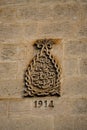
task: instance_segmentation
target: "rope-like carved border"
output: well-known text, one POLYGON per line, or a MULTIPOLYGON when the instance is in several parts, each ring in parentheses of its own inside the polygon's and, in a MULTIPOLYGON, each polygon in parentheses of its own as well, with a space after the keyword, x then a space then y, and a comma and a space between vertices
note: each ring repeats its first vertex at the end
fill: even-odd
POLYGON ((39 54, 36 55, 31 62, 28 67, 25 73, 25 78, 24 76, 25 84, 25 89, 24 96, 31 96, 29 97, 38 96, 44 96, 51 95, 51 96, 55 95, 60 96, 60 88, 61 84, 60 81, 60 77, 61 71, 59 63, 58 65, 57 65, 53 57, 48 50, 47 52, 46 50, 46 53, 48 57, 51 61, 55 68, 56 72, 57 80, 56 78, 55 86, 52 87, 54 88, 48 88, 48 89, 43 91, 37 88, 37 89, 33 87, 31 83, 31 78, 30 73, 32 70, 32 66, 33 68, 35 64, 35 60, 38 58, 39 54))

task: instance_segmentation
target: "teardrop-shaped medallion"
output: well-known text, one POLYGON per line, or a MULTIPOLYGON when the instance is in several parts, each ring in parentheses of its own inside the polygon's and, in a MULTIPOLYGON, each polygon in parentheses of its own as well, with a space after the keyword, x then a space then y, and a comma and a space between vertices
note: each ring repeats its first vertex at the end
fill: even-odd
POLYGON ((51 49, 53 44, 54 44, 54 41, 51 39, 45 39, 43 40, 37 40, 34 45, 36 46, 36 48, 40 49, 39 53, 35 56, 29 65, 26 71, 24 79, 25 79, 25 89, 24 96, 40 96, 55 95, 60 96, 60 66, 56 64, 55 60, 54 60, 52 55, 51 55, 49 50, 51 49))

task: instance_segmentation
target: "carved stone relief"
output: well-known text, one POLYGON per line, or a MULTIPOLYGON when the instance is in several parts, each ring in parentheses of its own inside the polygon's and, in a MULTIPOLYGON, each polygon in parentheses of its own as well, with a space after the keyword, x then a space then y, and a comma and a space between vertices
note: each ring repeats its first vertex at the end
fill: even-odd
POLYGON ((51 50, 52 46, 55 42, 51 39, 45 39, 43 40, 37 40, 34 44, 34 45, 38 50, 39 48, 39 53, 33 58, 26 71, 25 74, 24 78, 25 82, 25 87, 24 96, 31 96, 29 97, 38 96, 46 96, 51 95, 51 96, 55 95, 60 96, 60 72, 61 74, 60 70, 60 66, 57 64, 56 63, 53 57, 50 53, 50 48, 51 50))

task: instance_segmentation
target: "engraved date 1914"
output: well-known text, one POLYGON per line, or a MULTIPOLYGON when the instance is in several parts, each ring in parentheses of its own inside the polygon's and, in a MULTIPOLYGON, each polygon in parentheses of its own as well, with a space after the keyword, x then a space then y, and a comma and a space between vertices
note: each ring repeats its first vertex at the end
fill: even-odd
POLYGON ((53 100, 47 101, 48 100, 41 101, 43 100, 36 101, 38 100, 34 101, 34 107, 37 108, 45 107, 49 107, 53 108, 54 106, 54 104, 53 100))

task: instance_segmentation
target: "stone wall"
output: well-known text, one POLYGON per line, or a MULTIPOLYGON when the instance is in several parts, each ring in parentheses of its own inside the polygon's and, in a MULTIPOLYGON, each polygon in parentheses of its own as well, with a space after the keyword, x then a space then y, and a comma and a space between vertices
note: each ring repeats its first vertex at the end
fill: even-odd
POLYGON ((0 0, 0 130, 87 130, 87 0, 0 0), (23 98, 24 80, 24 73, 29 63, 34 56, 37 52, 32 46, 35 40, 40 39, 45 39, 43 38, 61 39, 61 43, 57 45, 54 45, 50 53, 53 54, 56 60, 60 62, 62 68, 61 83, 61 97, 47 97, 23 98), (44 105, 39 108, 34 108, 34 103, 37 99, 37 101, 41 100, 44 102, 46 99, 49 103, 52 99, 54 102, 54 108, 44 107, 44 105))

